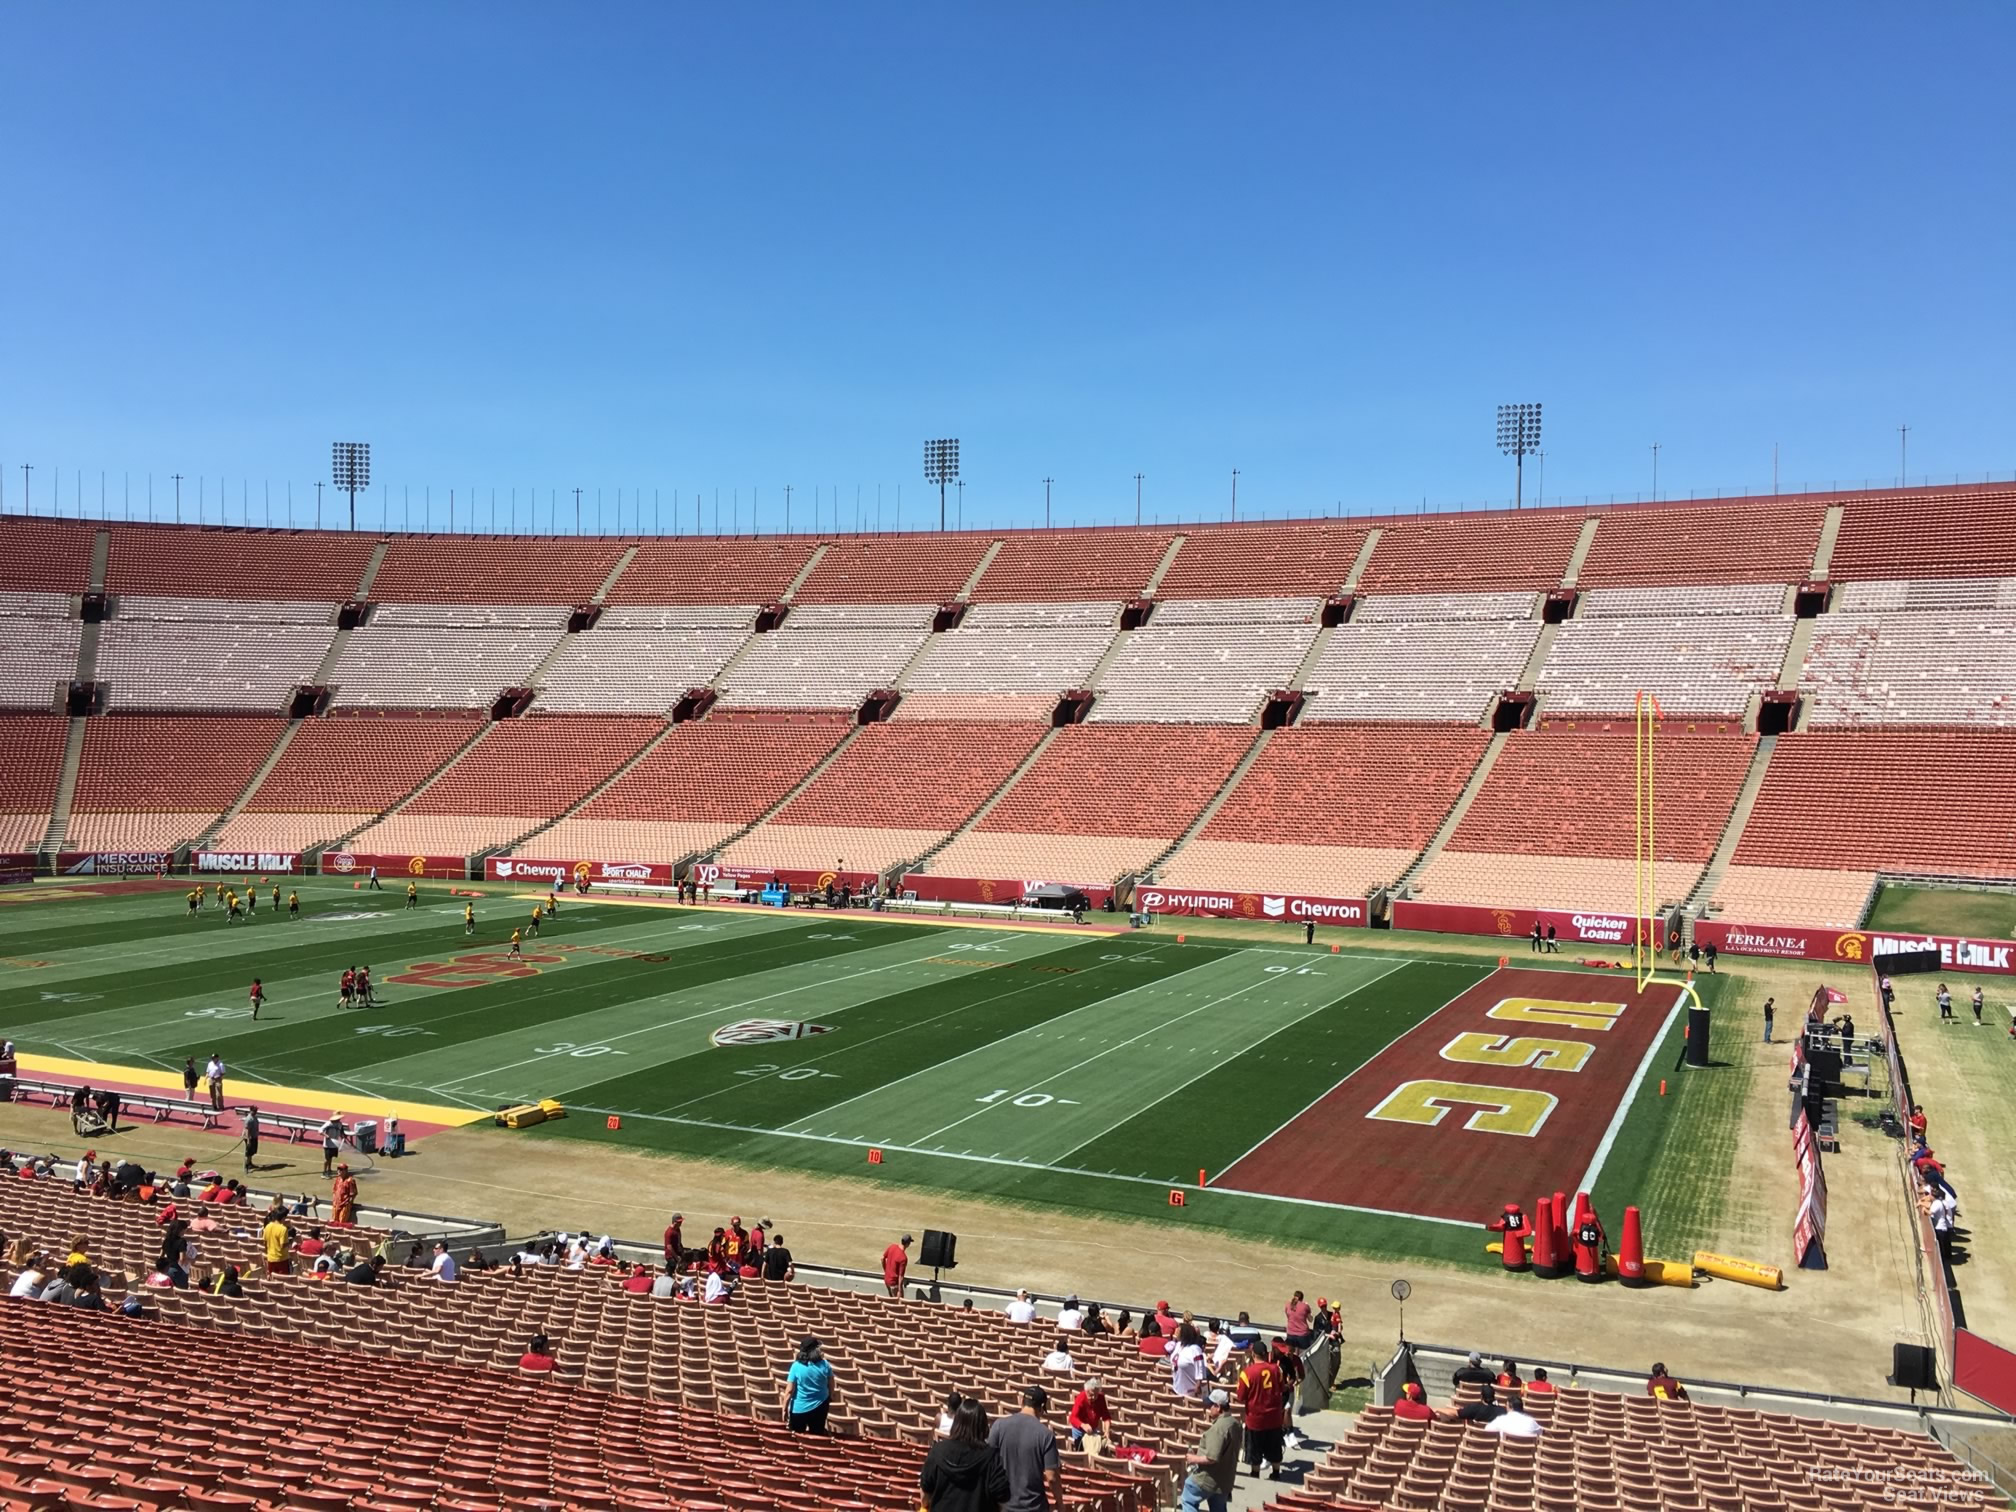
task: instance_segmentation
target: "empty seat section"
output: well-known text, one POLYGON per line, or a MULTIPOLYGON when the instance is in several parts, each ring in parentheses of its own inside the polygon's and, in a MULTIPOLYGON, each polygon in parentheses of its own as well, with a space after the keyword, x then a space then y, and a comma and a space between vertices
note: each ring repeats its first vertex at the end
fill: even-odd
POLYGON ((1877 876, 1874 870, 1732 865, 1723 873, 1706 904, 1711 913, 1730 922, 1760 925, 1806 925, 1847 929, 1857 927, 1873 897, 1877 876))
POLYGON ((72 597, 64 594, 35 591, 0 591, 0 630, 16 628, 10 623, 17 618, 61 619, 71 616, 72 597))
POLYGON ((769 603, 783 598, 819 543, 809 536, 769 538, 681 537, 644 541, 609 593, 609 604, 769 603))
POLYGON ((69 721, 57 714, 0 714, 0 750, 7 754, 0 762, 0 852, 35 851, 45 835, 59 784, 69 721))
POLYGON ((1353 622, 1400 623, 1531 620, 1541 595, 1528 589, 1499 592, 1381 594, 1359 599, 1353 611, 1353 622))
POLYGON ((350 532, 273 531, 215 527, 120 524, 112 527, 105 585, 108 594, 170 595, 225 599, 251 598, 313 600, 334 603, 354 598, 379 538, 350 532))
POLYGON ((723 860, 736 865, 783 867, 830 866, 843 857, 849 868, 880 870, 920 855, 963 823, 1008 778, 1046 732, 1046 726, 936 721, 927 724, 885 723, 863 727, 828 768, 777 813, 723 853, 723 860))
POLYGON ((1613 507, 1597 512, 1598 529, 1576 580, 1581 588, 1713 582, 1795 583, 1808 579, 1828 505, 1825 499, 1796 497, 1751 499, 1639 507, 1613 507))
POLYGON ((113 710, 138 708, 283 712, 297 687, 311 682, 336 633, 334 625, 244 621, 230 617, 231 606, 219 603, 213 619, 139 619, 122 616, 103 625, 94 674, 106 687, 106 706, 113 710))
POLYGON ((974 830, 957 838, 931 860, 930 871, 942 875, 1102 885, 1149 861, 1179 837, 1220 788, 1256 737, 1251 729, 1210 726, 1087 724, 1063 728, 974 830))
POLYGON ((2016 576, 2016 485, 2004 485, 1913 491, 1848 499, 1828 569, 1828 577, 1835 582, 1874 578, 2016 576))
POLYGON ((1813 726, 1856 724, 1983 725, 2016 728, 2016 608, 1951 607, 1934 611, 1887 613, 1829 613, 1817 619, 1798 682, 1813 726))
POLYGON ((1811 730, 1780 737, 1735 857, 1736 865, 1867 871, 1898 870, 1990 876, 2016 875, 2016 826, 2009 823, 2010 794, 2016 791, 2016 730, 1868 728, 1811 730))
MULTIPOLYGON (((1635 897, 1637 759, 1634 732, 1626 722, 1576 726, 1555 723, 1511 734, 1446 850, 1426 867, 1419 884, 1424 901, 1555 908, 1629 908, 1635 897)), ((1756 741, 1729 726, 1680 726, 1669 721, 1655 736, 1656 902, 1678 901, 1690 892, 1719 842, 1750 764, 1756 741)))
POLYGON ((53 711, 61 707, 71 681, 76 675, 82 626, 77 620, 40 615, 10 615, 0 620, 0 707, 53 711))
POLYGON ((314 625, 334 624, 338 603, 326 600, 232 599, 162 595, 131 594, 118 596, 114 602, 116 621, 180 621, 242 623, 273 625, 314 625))
POLYGON ((1355 619, 1334 629, 1305 685, 1313 696, 1303 716, 1304 720, 1369 719, 1479 721, 1498 693, 1515 687, 1541 629, 1534 620, 1425 623, 1359 622, 1355 619))
POLYGON ((1594 588, 1581 594, 1576 610, 1576 619, 1603 619, 1623 617, 1669 618, 1735 616, 1768 616, 1788 610, 1788 584, 1780 582, 1594 588))
POLYGON ((736 707, 807 708, 857 708, 870 691, 895 686, 898 675, 930 635, 935 605, 811 605, 795 608, 780 629, 755 637, 718 679, 724 705, 736 707))
MULTIPOLYGON (((452 624, 414 622, 422 612, 406 605, 385 605, 351 633, 330 675, 336 707, 487 709, 505 689, 529 685, 533 673, 564 635, 565 614, 544 625, 457 622, 452 624)), ((504 610, 483 610, 479 617, 487 620, 504 610)), ((521 611, 517 618, 539 618, 521 611)))
POLYGON ((387 602, 575 605, 591 601, 627 549, 627 543, 607 538, 525 538, 466 536, 395 536, 371 585, 371 598, 387 602))
POLYGON ((670 860, 705 851, 776 806, 853 728, 850 717, 826 712, 716 711, 704 720, 682 724, 603 792, 535 839, 540 853, 575 858, 622 860, 670 860))
POLYGON ((1834 591, 1830 608, 1840 614, 1874 614, 1910 611, 1916 613, 1988 609, 2016 609, 2016 576, 1937 579, 1881 579, 1842 583, 1834 591))
POLYGON ((545 713, 666 713, 690 689, 710 683, 749 635, 757 611, 753 606, 615 607, 606 610, 593 628, 567 637, 541 676, 536 708, 545 713))
POLYGON ((1318 634, 1314 623, 1152 624, 1127 636, 1098 677, 1098 697, 1090 717, 1096 721, 1251 722, 1269 690, 1287 687, 1318 634))
POLYGON ((793 596, 793 603, 943 603, 957 599, 991 542, 986 534, 946 534, 854 537, 833 541, 793 596))
POLYGON ((270 754, 288 722, 280 717, 179 716, 126 714, 88 720, 65 845, 72 850, 164 850, 197 836, 235 801, 270 754))
POLYGON ((1511 588, 1547 589, 1560 585, 1585 517, 1579 513, 1511 512, 1406 517, 1384 525, 1358 589, 1365 593, 1478 591, 1511 588))
POLYGON ((24 515, 0 515, 0 589, 31 590, 67 595, 88 592, 96 527, 88 524, 24 515))
POLYGON ((1742 715, 1750 698, 1776 685, 1796 622, 1788 614, 1775 613, 1769 616, 1693 615, 1682 617, 1619 616, 1572 619, 1563 624, 1539 671, 1536 687, 1549 714, 1566 715, 1630 712, 1640 691, 1649 693, 1667 714, 1742 715))
POLYGON ((1130 599, 1144 593, 1175 534, 1172 530, 1065 531, 1008 535, 971 596, 979 603, 1130 599))
POLYGON ((1157 597, 1166 600, 1227 598, 1268 594, 1334 596, 1343 591, 1368 530, 1360 523, 1316 519, 1290 523, 1191 527, 1185 530, 1183 544, 1157 589, 1157 597))
POLYGON ((981 604, 970 609, 957 629, 932 637, 904 678, 905 699, 899 707, 898 718, 962 718, 1048 719, 1062 691, 1084 686, 1116 634, 1119 602, 1111 601, 981 604))
POLYGON ((1295 726, 1274 731, 1261 753, 1199 835, 1162 866, 1158 879, 1169 885, 1352 896, 1400 876, 1431 837, 1462 790, 1489 740, 1484 730, 1462 726, 1375 724, 1295 726))

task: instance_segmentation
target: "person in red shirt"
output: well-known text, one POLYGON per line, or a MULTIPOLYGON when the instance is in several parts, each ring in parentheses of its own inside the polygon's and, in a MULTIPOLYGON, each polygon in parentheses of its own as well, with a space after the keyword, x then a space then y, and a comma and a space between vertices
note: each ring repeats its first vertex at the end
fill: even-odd
POLYGON ((1264 1478, 1280 1479, 1285 1431, 1288 1419, 1288 1382, 1278 1362, 1272 1357, 1264 1339, 1254 1339, 1249 1346, 1250 1359, 1239 1370, 1235 1384, 1235 1396, 1243 1410, 1245 1459, 1248 1471, 1264 1478))
POLYGON ((1913 1104, 1908 1121, 1908 1127, 1912 1133, 1921 1139, 1925 1138, 1928 1122, 1921 1105, 1913 1104))
POLYGON ((251 1018, 257 1022, 259 1011, 265 1000, 265 995, 261 979, 256 976, 252 981, 249 991, 249 997, 251 1009, 251 1018))
POLYGON ((1067 1416, 1071 1448, 1081 1448, 1087 1435, 1097 1435, 1108 1448, 1118 1442, 1111 1411, 1099 1377, 1091 1376, 1086 1379, 1082 1388, 1074 1397, 1067 1416))
POLYGON ((1312 1311, 1301 1290, 1296 1290, 1284 1308, 1285 1330, 1289 1342, 1297 1348, 1306 1348, 1312 1340, 1312 1311))
POLYGON ((519 1368, 527 1372, 550 1373, 555 1369, 556 1361, 551 1352, 547 1336, 542 1333, 533 1335, 526 1351, 520 1358, 519 1368))
POLYGON ((623 1290, 627 1293, 639 1295, 649 1295, 652 1287, 652 1279, 645 1264, 639 1263, 632 1267, 631 1273, 621 1283, 623 1290))
POLYGON ((683 1267, 683 1213, 674 1212, 663 1236, 664 1261, 668 1273, 676 1274, 683 1267))
POLYGON ((346 1008, 350 1007, 354 999, 356 976, 354 969, 346 968, 340 977, 339 1006, 346 1008))
POLYGON ((1501 1361, 1501 1368, 1495 1379, 1495 1385, 1502 1390, 1520 1391, 1524 1384, 1518 1372, 1518 1367, 1513 1359, 1508 1358, 1501 1361))
POLYGON ((892 1298, 900 1298, 909 1263, 908 1248, 914 1241, 913 1236, 905 1233, 899 1241, 888 1246, 883 1253, 882 1266, 886 1292, 892 1298))
POLYGON ((1541 1395, 1552 1395, 1557 1393, 1557 1389, 1549 1378, 1548 1371, 1543 1367, 1535 1367, 1532 1377, 1523 1390, 1526 1396, 1541 1395))
POLYGON ((307 1236, 296 1245, 296 1252, 305 1257, 312 1258, 323 1253, 326 1247, 321 1228, 311 1228, 307 1236))
POLYGON ((1662 1362, 1655 1362, 1646 1385, 1646 1394, 1663 1400, 1684 1401, 1689 1400, 1686 1389, 1668 1373, 1666 1365, 1662 1362))
POLYGON ((1436 1416, 1434 1409, 1426 1403, 1423 1389, 1418 1382, 1409 1382, 1404 1385, 1402 1395, 1395 1403, 1392 1410, 1395 1418, 1400 1420, 1433 1421, 1436 1416))

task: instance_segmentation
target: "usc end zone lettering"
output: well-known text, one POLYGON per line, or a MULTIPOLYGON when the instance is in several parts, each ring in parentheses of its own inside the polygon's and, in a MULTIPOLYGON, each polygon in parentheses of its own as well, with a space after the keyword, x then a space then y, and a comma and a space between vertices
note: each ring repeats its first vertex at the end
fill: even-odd
POLYGON ((1583 1042, 1558 1039, 1495 1035, 1484 1032, 1466 1032, 1455 1037, 1440 1052, 1443 1059, 1459 1063, 1570 1072, 1579 1072, 1593 1053, 1593 1046, 1583 1042))
POLYGON ((1367 1114, 1368 1118, 1427 1126, 1439 1125, 1452 1108, 1472 1108, 1462 1127, 1467 1130, 1530 1137, 1538 1133, 1558 1102, 1552 1094, 1532 1090, 1449 1081, 1417 1080, 1404 1083, 1367 1114))
POLYGON ((486 985, 496 980, 537 975, 541 965, 563 963, 561 955, 526 952, 520 960, 512 958, 502 951, 475 953, 457 956, 446 962, 419 962, 386 979, 389 983, 448 988, 486 985))
POLYGON ((1576 1029, 1592 1032, 1607 1032, 1624 1012, 1626 1005, 1621 1003, 1569 1001, 1514 997, 1503 1000, 1488 1010, 1486 1016, 1490 1018, 1534 1023, 1556 1028, 1576 1029))

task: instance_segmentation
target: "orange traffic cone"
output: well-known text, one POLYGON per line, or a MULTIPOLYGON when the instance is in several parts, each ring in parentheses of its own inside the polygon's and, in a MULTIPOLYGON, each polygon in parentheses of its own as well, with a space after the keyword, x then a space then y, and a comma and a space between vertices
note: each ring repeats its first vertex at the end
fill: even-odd
POLYGON ((1645 1272, 1640 1210, 1635 1206, 1627 1206, 1624 1211, 1618 1258, 1620 1280, 1627 1286, 1640 1286, 1645 1284, 1645 1272))

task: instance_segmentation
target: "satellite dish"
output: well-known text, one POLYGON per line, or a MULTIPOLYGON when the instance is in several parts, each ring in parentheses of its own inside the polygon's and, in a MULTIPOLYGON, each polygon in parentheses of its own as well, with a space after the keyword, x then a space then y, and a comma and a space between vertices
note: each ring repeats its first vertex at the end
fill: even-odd
POLYGON ((1411 1294, 1411 1284, 1404 1279, 1397 1279, 1391 1284, 1390 1293, 1396 1301, 1403 1302, 1408 1299, 1411 1294))

